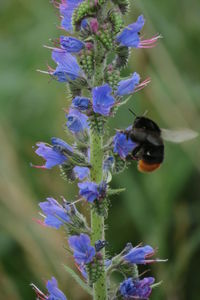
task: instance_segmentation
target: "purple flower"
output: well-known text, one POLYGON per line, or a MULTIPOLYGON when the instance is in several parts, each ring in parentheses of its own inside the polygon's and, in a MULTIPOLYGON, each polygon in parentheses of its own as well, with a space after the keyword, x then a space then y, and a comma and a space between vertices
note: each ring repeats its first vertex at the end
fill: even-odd
POLYGON ((60 150, 53 147, 42 142, 40 142, 36 144, 38 148, 37 149, 35 152, 36 154, 40 156, 46 160, 46 162, 44 165, 40 166, 35 166, 33 167, 39 168, 50 169, 55 166, 58 165, 63 164, 67 159, 67 158, 60 150))
POLYGON ((121 80, 118 84, 118 88, 116 94, 120 96, 126 95, 130 94, 134 92, 136 86, 139 84, 140 78, 139 74, 135 72, 132 76, 131 78, 125 80, 121 80))
POLYGON ((63 293, 60 289, 58 289, 57 281, 53 276, 52 279, 47 281, 46 287, 48 291, 48 293, 50 294, 46 295, 42 292, 33 284, 31 284, 32 287, 36 293, 37 299, 44 300, 67 300, 66 296, 63 293))
POLYGON ((56 70, 49 73, 56 77, 59 82, 67 82, 70 80, 74 80, 79 77, 83 76, 82 70, 80 68, 75 57, 63 50, 57 49, 56 49, 52 51, 52 58, 57 64, 56 70))
POLYGON ((120 288, 119 289, 121 294, 124 298, 125 299, 149 299, 149 297, 152 291, 151 285, 154 283, 155 279, 152 277, 147 277, 143 279, 142 280, 129 278, 125 280, 120 284, 120 288))
POLYGON ((46 225, 50 227, 55 227, 53 228, 59 229, 65 222, 68 223, 70 222, 70 218, 67 212, 67 207, 63 207, 53 198, 47 198, 47 201, 41 202, 40 201, 39 205, 43 212, 46 216, 44 223, 46 225))
POLYGON ((84 197, 87 201, 92 203, 95 199, 99 199, 105 197, 105 195, 107 187, 106 183, 103 180, 99 185, 94 182, 86 182, 80 183, 78 184, 79 190, 79 192, 80 196, 84 197))
POLYGON ((76 166, 75 168, 74 166, 74 170, 73 168, 76 178, 77 178, 82 181, 83 180, 89 177, 90 173, 90 169, 86 167, 84 167, 76 166))
POLYGON ((89 128, 88 121, 87 123, 88 117, 86 115, 80 112, 76 109, 70 109, 69 113, 70 114, 66 115, 67 119, 67 123, 66 124, 69 130, 73 132, 73 133, 77 133, 81 131, 83 131, 89 128))
POLYGON ((73 53, 77 52, 81 52, 79 51, 85 46, 83 42, 73 37, 67 36, 61 36, 60 38, 60 42, 61 48, 67 51, 68 52, 73 52, 71 53, 75 52, 73 53))
POLYGON ((84 111, 88 109, 90 105, 90 99, 84 97, 76 96, 72 101, 72 106, 77 109, 81 111, 84 111))
POLYGON ((145 22, 145 21, 142 15, 140 15, 135 23, 133 23, 127 26, 117 37, 117 42, 125 46, 129 47, 133 47, 138 48, 140 41, 139 33, 143 27, 145 22))
POLYGON ((110 111, 113 106, 115 102, 115 100, 110 94, 112 91, 111 87, 107 84, 105 84, 105 85, 93 88, 92 90, 93 102, 93 109, 95 113, 98 113, 102 115, 107 116, 110 114, 110 111))
POLYGON ((58 287, 57 281, 53 276, 51 280, 48 280, 46 287, 49 293, 48 297, 45 299, 50 300, 67 300, 66 296, 64 294, 58 287))
POLYGON ((135 264, 143 264, 150 263, 156 261, 156 260, 151 259, 147 259, 154 255, 155 251, 151 246, 147 245, 146 246, 140 247, 135 247, 130 250, 127 254, 123 256, 123 259, 130 263, 135 264))
POLYGON ((43 142, 40 142, 36 144, 38 148, 36 149, 35 153, 40 156, 46 160, 46 162, 44 165, 40 166, 35 166, 33 167, 39 168, 50 169, 55 166, 58 165, 63 164, 67 159, 67 155, 66 157, 63 153, 63 149, 64 150, 67 152, 73 152, 73 148, 61 139, 53 137, 51 140, 53 146, 47 144, 43 142))
POLYGON ((60 13, 62 17, 61 25, 64 29, 68 31, 72 31, 73 30, 72 21, 72 16, 74 11, 83 0, 61 0, 61 4, 59 5, 60 13))
POLYGON ((115 136, 113 141, 114 143, 114 152, 118 154, 122 159, 125 159, 127 155, 131 153, 132 151, 137 145, 136 143, 132 142, 130 138, 128 140, 127 137, 124 133, 118 132, 117 132, 115 136))
POLYGON ((143 16, 141 15, 140 15, 137 20, 137 21, 133 23, 128 25, 117 37, 117 42, 127 47, 138 48, 150 48, 155 46, 157 41, 161 36, 160 35, 156 35, 151 38, 152 39, 142 40, 141 41, 140 36, 139 34, 144 25, 145 21, 143 16))
POLYGON ((91 262, 96 254, 95 249, 91 244, 90 238, 88 235, 84 234, 80 234, 80 236, 76 235, 70 237, 68 240, 69 245, 72 250, 73 250, 74 254, 74 256, 73 254, 75 260, 79 265, 83 264, 87 264, 91 262))
POLYGON ((72 152, 73 152, 73 148, 64 141, 63 140, 59 138, 54 137, 52 138, 51 139, 52 144, 56 147, 57 146, 58 146, 69 151, 72 152))
POLYGON ((83 182, 78 184, 79 190, 79 192, 80 196, 84 197, 88 202, 93 202, 96 198, 97 200, 100 194, 98 188, 98 184, 97 184, 93 182, 83 182))

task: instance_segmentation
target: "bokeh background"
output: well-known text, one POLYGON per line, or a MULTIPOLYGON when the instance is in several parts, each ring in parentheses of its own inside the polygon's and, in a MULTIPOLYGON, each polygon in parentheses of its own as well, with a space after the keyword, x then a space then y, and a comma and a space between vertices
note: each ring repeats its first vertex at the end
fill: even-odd
MULTIPOLYGON (((49 43, 49 39, 58 37, 60 32, 56 27, 59 23, 55 10, 48 0, 0 0, 0 157, 0 221, 1 225, 0 238, 0 299, 15 300, 36 298, 29 284, 34 281, 44 291, 45 281, 53 275, 58 279, 60 287, 70 299, 90 299, 64 271, 63 263, 72 264, 64 248, 63 233, 50 229, 40 227, 34 220, 38 215, 38 203, 49 195, 58 198, 61 194, 70 200, 77 192, 76 188, 62 180, 57 169, 47 171, 30 168, 30 162, 38 164, 42 161, 36 156, 32 147, 37 141, 49 141, 52 136, 65 137, 63 126, 65 120, 63 108, 66 104, 64 84, 49 80, 48 76, 37 73, 36 68, 46 69, 47 64, 51 64, 50 52, 41 46, 49 43)), ((163 279, 163 284, 153 292, 152 299, 157 300, 169 299, 174 300, 198 300, 200 292, 199 278, 200 260, 200 203, 199 199, 200 189, 200 138, 180 145, 167 144, 165 162, 160 170, 150 175, 139 174, 134 163, 122 175, 114 176, 113 186, 126 187, 126 192, 113 200, 108 222, 107 237, 109 241, 108 251, 112 254, 119 252, 129 240, 135 245, 143 241, 159 248, 159 256, 170 260, 165 264, 154 265, 149 273, 155 276, 158 281, 163 279)), ((141 74, 144 79, 149 75, 152 79, 151 85, 133 97, 127 106, 122 109, 111 122, 112 128, 127 127, 132 121, 132 116, 126 107, 132 107, 139 115, 148 109, 148 116, 154 119, 160 126, 169 128, 188 127, 200 131, 200 51, 200 2, 196 0, 161 1, 157 0, 135 0, 126 23, 130 22, 143 12, 147 21, 144 29, 145 37, 149 37, 158 32, 162 34, 163 38, 155 49, 133 51, 130 63, 124 74, 134 70, 141 74)))

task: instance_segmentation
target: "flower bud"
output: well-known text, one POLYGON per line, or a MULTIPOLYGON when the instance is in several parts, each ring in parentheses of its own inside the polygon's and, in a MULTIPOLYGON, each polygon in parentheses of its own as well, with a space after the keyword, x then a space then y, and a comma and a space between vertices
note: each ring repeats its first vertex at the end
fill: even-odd
POLYGON ((123 46, 119 46, 116 48, 116 52, 117 56, 115 62, 116 69, 117 68, 121 68, 119 69, 126 67, 126 65, 127 65, 130 53, 130 49, 127 47, 123 46))
POLYGON ((121 17, 120 11, 116 9, 112 9, 114 10, 110 10, 108 14, 110 21, 111 21, 113 34, 114 35, 120 32, 121 28, 123 27, 123 23, 124 23, 121 17))
POLYGON ((118 83, 120 79, 120 71, 115 68, 115 66, 110 64, 105 71, 105 80, 108 82, 114 92, 117 89, 118 83))
POLYGON ((126 161, 121 159, 119 155, 114 155, 114 162, 113 173, 116 174, 114 173, 118 174, 124 171, 127 165, 127 162, 126 161))
POLYGON ((86 75, 88 75, 89 79, 93 74, 94 70, 94 53, 92 48, 93 46, 91 48, 91 43, 88 43, 87 45, 87 49, 82 50, 79 56, 80 58, 80 64, 86 75), (92 49, 88 49, 88 47, 90 48, 92 49))
POLYGON ((112 0, 113 2, 113 3, 117 4, 119 8, 122 13, 122 14, 126 14, 127 13, 129 9, 130 1, 128 0, 112 0))
POLYGON ((106 28, 106 26, 103 27, 105 28, 100 28, 97 34, 97 37, 99 40, 103 45, 106 50, 111 50, 113 48, 113 44, 112 29, 110 28, 106 28))

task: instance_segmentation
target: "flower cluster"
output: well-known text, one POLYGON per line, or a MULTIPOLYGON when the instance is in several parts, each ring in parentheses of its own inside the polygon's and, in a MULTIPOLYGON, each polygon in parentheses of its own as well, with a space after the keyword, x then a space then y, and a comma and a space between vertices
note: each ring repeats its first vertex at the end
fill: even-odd
MULTIPOLYGON (((68 201, 63 198, 61 202, 49 196, 44 202, 39 203, 42 219, 39 223, 55 229, 63 228, 67 234, 69 250, 76 266, 81 273, 81 278, 68 267, 66 268, 88 293, 97 299, 149 299, 154 283, 154 277, 148 277, 141 279, 138 269, 138 265, 163 261, 159 259, 152 259, 155 251, 150 245, 133 247, 129 243, 121 253, 107 260, 105 254, 105 248, 108 243, 105 239, 104 230, 104 220, 107 216, 110 203, 110 196, 120 193, 123 189, 111 189, 110 184, 113 174, 124 170, 129 161, 138 158, 134 153, 143 151, 138 143, 134 142, 131 126, 124 130, 117 130, 114 136, 108 138, 108 121, 110 117, 114 117, 117 110, 120 106, 125 105, 132 95, 142 89, 150 82, 149 78, 142 81, 138 73, 134 72, 125 78, 121 78, 119 70, 127 64, 130 48, 150 48, 155 46, 160 36, 156 35, 147 40, 142 39, 140 33, 145 23, 143 15, 138 17, 137 21, 124 28, 123 15, 127 11, 129 0, 110 1, 109 10, 105 0, 92 1, 76 0, 53 0, 54 6, 59 9, 61 20, 61 28, 68 32, 54 41, 53 47, 45 46, 52 51, 52 57, 55 67, 53 68, 49 66, 47 71, 40 71, 48 74, 61 83, 65 84, 69 106, 65 111, 65 127, 70 143, 56 137, 51 138, 51 143, 39 142, 36 145, 35 153, 45 161, 43 165, 34 165, 35 168, 49 169, 58 166, 62 176, 65 180, 77 182, 80 198, 73 201, 68 201), (91 209, 91 220, 87 223, 86 219, 78 210, 75 205, 80 202, 91 209), (111 274, 113 270, 122 273, 125 278, 123 282, 117 284, 112 282, 111 274), (70 35, 75 33, 75 37, 70 35)), ((36 286, 32 285, 39 299, 60 300, 66 300, 65 296, 58 288, 56 279, 52 277, 47 283, 48 295, 43 294, 36 286)))
POLYGON ((129 242, 124 250, 120 254, 113 257, 110 264, 108 268, 108 273, 111 273, 111 271, 116 270, 125 273, 128 269, 128 273, 133 275, 124 280, 120 285, 118 290, 118 294, 126 299, 132 298, 141 299, 148 299, 150 294, 152 290, 152 286, 155 280, 153 277, 147 277, 141 280, 139 277, 138 271, 135 273, 136 265, 143 265, 152 263, 157 262, 163 262, 167 260, 155 259, 152 258, 156 251, 150 245, 133 247, 129 242))

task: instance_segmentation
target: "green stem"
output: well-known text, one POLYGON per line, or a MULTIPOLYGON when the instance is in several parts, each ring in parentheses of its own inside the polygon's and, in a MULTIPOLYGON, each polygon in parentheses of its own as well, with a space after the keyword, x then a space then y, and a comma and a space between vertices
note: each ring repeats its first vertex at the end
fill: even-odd
MULTIPOLYGON (((102 178, 103 153, 102 144, 102 138, 99 134, 94 131, 91 130, 90 135, 90 147, 91 145, 90 161, 92 166, 91 169, 91 181, 95 182, 99 184, 101 182, 102 178)), ((104 217, 100 216, 93 210, 91 210, 91 216, 92 244, 94 245, 95 241, 99 240, 103 240, 105 239, 104 234, 104 217)), ((107 298, 107 292, 106 279, 105 268, 103 267, 103 270, 101 275, 97 281, 93 286, 93 299, 96 300, 106 300, 107 298)), ((105 265, 105 250, 104 248, 101 252, 103 257, 103 266, 105 265)))

